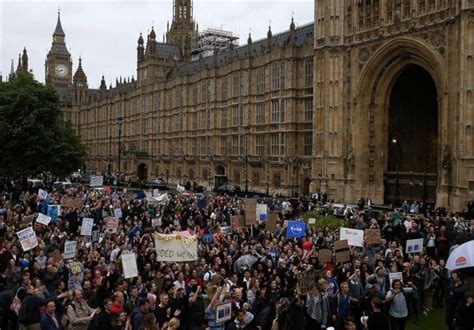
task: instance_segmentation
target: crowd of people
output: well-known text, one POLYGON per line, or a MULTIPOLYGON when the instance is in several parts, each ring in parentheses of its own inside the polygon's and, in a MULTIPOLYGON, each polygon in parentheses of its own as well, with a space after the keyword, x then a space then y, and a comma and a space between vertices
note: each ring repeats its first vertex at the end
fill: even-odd
POLYGON ((154 200, 143 194, 82 186, 68 189, 45 189, 48 194, 38 197, 38 188, 15 192, 5 186, 0 205, 0 328, 7 330, 101 329, 149 330, 168 329, 212 330, 243 329, 380 329, 403 330, 409 317, 416 324, 431 315, 435 309, 445 309, 445 329, 474 330, 474 293, 466 282, 472 270, 450 272, 444 267, 452 244, 450 234, 461 228, 468 234, 474 231, 462 217, 457 217, 444 207, 431 212, 416 206, 416 214, 409 214, 409 208, 395 212, 368 212, 366 207, 337 209, 329 201, 322 206, 314 196, 301 196, 296 199, 273 198, 267 201, 269 208, 279 214, 275 228, 266 228, 265 222, 232 228, 231 217, 245 214, 245 200, 227 195, 185 193, 171 193, 154 200), (339 230, 308 225, 302 238, 287 238, 286 220, 299 219, 308 211, 342 217, 345 227, 357 229, 380 229, 381 239, 378 244, 350 248, 350 259, 346 262, 320 262, 319 250, 332 248, 339 237, 339 230), (183 232, 198 236, 198 258, 194 263, 158 262, 152 234, 183 232), (58 218, 46 225, 38 223, 38 213, 47 214, 48 205, 60 205, 65 198, 74 198, 82 201, 78 207, 61 207, 58 218), (32 226, 39 242, 35 248, 23 251, 17 232, 32 226), (136 277, 124 279, 121 260, 125 253, 135 253, 138 272, 136 277), (117 232, 106 232, 104 218, 114 216, 115 209, 122 209, 117 232), (406 254, 406 241, 423 237, 423 252, 406 254), (82 218, 94 218, 93 231, 100 235, 94 237, 81 235, 82 218), (301 274, 314 270, 314 285, 306 292, 302 291, 301 274), (73 259, 64 259, 65 241, 77 240, 77 250, 73 259), (239 264, 237 260, 249 254, 255 262, 250 264, 239 264), (402 278, 391 279, 389 273, 402 272, 402 278), (221 309, 224 303, 231 306, 230 310, 221 309), (204 199, 207 203, 197 206, 204 199), (229 226, 231 231, 222 231, 229 226))

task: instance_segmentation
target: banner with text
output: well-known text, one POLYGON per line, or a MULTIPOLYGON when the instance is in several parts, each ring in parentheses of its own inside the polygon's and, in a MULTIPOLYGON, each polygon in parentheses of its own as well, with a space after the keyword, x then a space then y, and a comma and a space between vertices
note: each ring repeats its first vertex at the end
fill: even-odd
POLYGON ((64 247, 64 259, 71 259, 75 258, 76 254, 77 241, 66 241, 64 247))
POLYGON ((121 255, 122 265, 125 280, 126 279, 129 278, 137 277, 138 275, 138 271, 137 266, 136 257, 135 253, 124 253, 121 255))
POLYGON ((90 179, 90 187, 99 187, 103 186, 103 176, 91 176, 90 179))
POLYGON ((33 227, 29 227, 27 228, 22 230, 16 233, 20 241, 22 248, 25 252, 30 250, 36 247, 38 244, 37 238, 35 233, 33 227))
POLYGON ((340 240, 347 240, 349 245, 351 245, 361 247, 365 246, 364 245, 364 231, 362 230, 353 229, 342 227, 340 229, 340 240))
POLYGON ((92 218, 83 218, 81 228, 81 235, 84 236, 91 236, 92 230, 94 223, 94 219, 92 218))
POLYGON ((176 234, 159 234, 155 233, 154 238, 155 242, 155 246, 157 254, 157 261, 176 262, 183 262, 194 261, 198 259, 197 248, 197 240, 196 236, 186 237, 181 236, 176 234))

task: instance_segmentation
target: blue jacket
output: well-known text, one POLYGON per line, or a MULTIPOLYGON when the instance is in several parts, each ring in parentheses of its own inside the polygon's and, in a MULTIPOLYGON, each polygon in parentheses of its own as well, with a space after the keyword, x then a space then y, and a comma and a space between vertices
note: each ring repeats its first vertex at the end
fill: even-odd
POLYGON ((46 313, 46 314, 42 316, 40 324, 41 324, 41 330, 61 330, 64 328, 61 326, 60 319, 57 314, 56 317, 56 319, 58 323, 59 327, 56 327, 55 323, 51 317, 46 313))

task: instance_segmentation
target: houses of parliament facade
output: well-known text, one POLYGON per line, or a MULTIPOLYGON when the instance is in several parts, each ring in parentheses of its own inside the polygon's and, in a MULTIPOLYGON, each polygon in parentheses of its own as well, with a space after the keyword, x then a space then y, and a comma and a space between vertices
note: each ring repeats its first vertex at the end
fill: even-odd
POLYGON ((474 197, 474 0, 315 0, 314 5, 314 23, 296 27, 292 20, 287 31, 274 34, 270 27, 266 38, 254 42, 249 34, 247 42, 240 46, 233 45, 206 55, 193 53, 193 43, 198 36, 191 0, 174 0, 172 22, 162 43, 158 41, 154 29, 146 36, 139 35, 136 48, 137 78, 116 80, 115 86, 108 86, 103 78, 99 89, 90 89, 81 60, 73 76, 71 56, 65 45, 65 36, 59 17, 46 63, 46 82, 56 87, 66 118, 77 130, 88 150, 87 170, 108 171, 135 179, 162 177, 171 183, 194 182, 201 185, 234 184, 251 191, 289 195, 319 191, 338 201, 355 202, 361 197, 369 198, 375 203, 399 203, 405 200, 417 200, 462 210, 466 201, 474 197))

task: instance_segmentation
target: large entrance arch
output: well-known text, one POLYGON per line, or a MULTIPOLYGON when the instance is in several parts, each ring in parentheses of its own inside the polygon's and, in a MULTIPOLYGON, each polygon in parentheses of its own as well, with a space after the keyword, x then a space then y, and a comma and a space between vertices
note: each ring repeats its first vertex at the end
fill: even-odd
POLYGON ((142 163, 138 166, 137 171, 137 176, 140 181, 143 181, 148 179, 148 167, 146 164, 142 163))
POLYGON ((416 200, 435 204, 436 194, 438 147, 438 111, 436 86, 430 74, 420 66, 411 64, 401 70, 399 76, 395 78, 389 97, 387 140, 387 163, 384 178, 384 199, 386 203, 391 203, 398 205, 404 200, 416 200))

